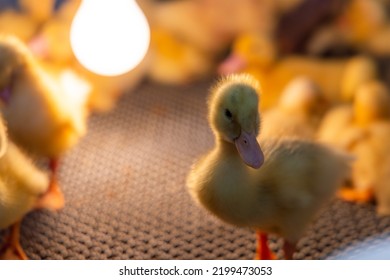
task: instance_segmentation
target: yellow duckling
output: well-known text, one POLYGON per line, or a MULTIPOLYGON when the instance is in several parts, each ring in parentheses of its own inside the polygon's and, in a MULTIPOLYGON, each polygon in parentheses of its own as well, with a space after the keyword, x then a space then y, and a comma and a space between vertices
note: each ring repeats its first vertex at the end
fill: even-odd
POLYGON ((373 81, 360 87, 356 93, 353 105, 353 122, 341 132, 342 146, 356 156, 356 160, 352 166, 352 181, 353 189, 343 189, 341 195, 344 199, 359 202, 366 202, 374 199, 376 187, 382 179, 383 176, 379 175, 388 165, 384 163, 390 160, 388 144, 390 133, 389 129, 390 125, 390 93, 384 84, 378 81, 373 81))
POLYGON ((349 171, 348 160, 345 155, 338 154, 324 146, 303 140, 284 139, 271 139, 260 141, 261 148, 256 138, 260 128, 260 115, 258 110, 259 86, 256 80, 249 75, 229 75, 220 81, 213 89, 209 99, 209 122, 215 135, 216 143, 215 147, 198 161, 192 168, 187 179, 187 185, 192 196, 209 211, 224 221, 237 226, 249 227, 258 230, 259 244, 257 254, 260 259, 272 257, 266 242, 268 233, 278 234, 285 239, 284 247, 285 257, 291 259, 297 242, 319 209, 334 193, 349 171))
POLYGON ((331 109, 326 113, 319 126, 316 137, 319 142, 323 143, 339 148, 344 149, 346 145, 343 141, 344 141, 342 135, 345 129, 349 127, 353 122, 354 116, 351 104, 345 104, 343 105, 338 105, 331 109))
POLYGON ((24 216, 33 209, 47 208, 54 210, 58 209, 58 204, 53 200, 48 191, 49 185, 49 180, 48 175, 35 167, 30 159, 25 156, 13 143, 7 140, 6 131, 1 118, 0 121, 0 177, 0 229, 4 229, 11 227, 10 235, 0 249, 0 259, 26 259, 27 257, 19 243, 19 236, 20 224, 24 216))
POLYGON ((340 46, 347 46, 352 47, 358 50, 378 55, 386 55, 390 54, 389 42, 390 24, 389 17, 387 12, 389 4, 384 1, 378 0, 351 0, 346 2, 346 7, 337 19, 326 25, 317 32, 310 41, 309 46, 309 52, 314 53, 320 53, 329 48, 336 48, 340 46))
MULTIPOLYGON (((13 37, 1 37, 0 42, 0 95, 2 100, 0 108, 8 125, 9 132, 12 139, 28 150, 41 156, 49 157, 52 161, 51 167, 54 176, 58 158, 75 144, 86 132, 86 112, 79 112, 82 108, 79 98, 74 98, 62 89, 59 82, 43 70, 34 59, 23 43, 13 37)), ((54 183, 50 184, 56 192, 61 195, 52 178, 54 183)))
POLYGON ((267 109, 276 104, 283 90, 291 80, 299 76, 306 76, 312 80, 318 85, 326 99, 333 103, 344 101, 350 101, 354 90, 361 84, 378 76, 376 66, 373 60, 368 57, 360 56, 350 59, 337 59, 331 60, 311 58, 296 55, 294 56, 278 57, 277 50, 273 42, 272 38, 251 33, 246 33, 238 37, 234 43, 232 53, 220 66, 219 72, 223 74, 242 72, 251 74, 259 80, 265 93, 262 100, 262 109, 267 109))
POLYGON ((34 20, 36 23, 41 24, 49 19, 52 14, 53 10, 54 10, 55 0, 43 0, 36 2, 38 1, 30 0, 19 0, 19 3, 23 11, 24 11, 31 16, 34 20))
MULTIPOLYGON (((48 17, 41 27, 38 34, 29 42, 29 46, 35 56, 49 62, 68 66, 74 59, 74 57, 70 42, 70 31, 71 23, 81 1, 79 0, 69 0, 63 3, 62 3, 58 10, 49 18, 48 17)), ((40 2, 41 7, 38 5, 34 5, 31 0, 23 0, 31 11, 37 18, 40 14, 42 16, 50 11, 49 5, 52 0, 48 0, 40 2)))
POLYGON ((152 31, 150 52, 152 57, 152 62, 148 68, 148 75, 154 80, 163 83, 181 84, 191 82, 212 73, 216 64, 213 55, 208 54, 200 49, 195 47, 189 42, 182 40, 177 36, 173 35, 167 31, 157 27, 154 27, 152 31))
POLYGON ((18 12, 12 9, 7 9, 0 12, 0 34, 5 34, 15 36, 24 42, 28 42, 38 30, 38 25, 32 17, 27 14, 18 12))
POLYGON ((270 109, 263 114, 262 137, 266 138, 273 137, 296 137, 308 139, 313 139, 315 135, 317 127, 326 107, 326 103, 318 86, 312 81, 305 77, 298 77, 289 83, 283 92, 278 104, 275 108, 270 109))
POLYGON ((390 215, 390 148, 389 144, 390 134, 390 121, 386 122, 382 122, 374 124, 370 127, 370 136, 365 140, 369 143, 366 145, 371 152, 371 158, 375 160, 371 165, 368 161, 366 166, 368 170, 374 170, 374 177, 372 182, 370 182, 373 188, 377 206, 377 213, 380 215, 390 215))
POLYGON ((377 121, 364 130, 365 135, 351 146, 350 151, 357 157, 352 167, 352 185, 353 189, 343 189, 341 193, 343 198, 347 200, 359 202, 368 202, 375 199, 377 206, 377 213, 380 215, 390 215, 390 148, 389 144, 390 134, 390 121, 377 121))

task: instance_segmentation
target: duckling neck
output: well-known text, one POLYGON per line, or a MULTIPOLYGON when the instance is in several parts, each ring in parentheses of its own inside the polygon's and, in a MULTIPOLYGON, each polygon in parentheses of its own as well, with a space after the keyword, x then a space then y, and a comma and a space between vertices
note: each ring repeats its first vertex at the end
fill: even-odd
POLYGON ((226 140, 219 138, 217 138, 216 143, 216 147, 217 151, 222 152, 229 155, 230 156, 234 156, 238 158, 240 158, 240 157, 234 143, 228 142, 226 140))

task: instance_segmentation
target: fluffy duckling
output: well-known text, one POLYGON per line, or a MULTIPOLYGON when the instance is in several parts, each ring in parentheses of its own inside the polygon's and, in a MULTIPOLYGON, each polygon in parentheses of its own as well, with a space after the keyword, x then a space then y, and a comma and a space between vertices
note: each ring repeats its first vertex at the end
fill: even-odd
POLYGON ((388 35, 390 27, 389 17, 387 12, 389 4, 379 0, 351 0, 346 2, 346 7, 337 19, 326 25, 317 32, 309 42, 309 52, 316 54, 324 52, 324 50, 333 49, 343 46, 379 55, 388 55, 390 52, 388 35))
POLYGON ((34 20, 36 23, 41 24, 49 19, 54 9, 55 0, 42 0, 38 2, 33 0, 19 0, 19 3, 23 11, 24 11, 31 16, 34 20))
POLYGON ((388 145, 390 137, 390 122, 379 121, 374 123, 364 130, 365 134, 350 147, 351 153, 355 155, 356 159, 352 167, 352 185, 353 189, 342 189, 341 196, 346 200, 365 203, 375 199, 377 206, 377 213, 380 215, 390 215, 390 155, 390 146, 388 145))
POLYGON ((306 76, 314 81, 320 88, 325 98, 334 103, 342 101, 350 101, 353 91, 361 84, 378 76, 376 65, 372 59, 364 56, 360 56, 349 59, 338 59, 330 60, 311 58, 300 56, 294 56, 278 57, 275 45, 272 39, 265 36, 261 36, 251 33, 245 33, 238 37, 234 43, 232 53, 220 66, 219 72, 223 74, 243 72, 251 74, 259 80, 265 93, 262 100, 262 109, 267 109, 276 104, 283 90, 291 80, 299 76, 306 76))
POLYGON ((341 195, 344 199, 359 202, 367 202, 375 198, 375 189, 378 182, 378 178, 383 178, 379 174, 387 165, 383 163, 386 162, 389 153, 388 144, 390 133, 388 129, 390 125, 390 94, 385 85, 378 81, 373 81, 360 87, 356 93, 353 108, 353 120, 351 124, 341 132, 342 145, 357 158, 352 166, 352 181, 353 189, 343 189, 341 195))
MULTIPOLYGON (((70 42, 70 29, 73 18, 81 1, 79 0, 70 0, 61 4, 58 10, 48 19, 44 23, 40 29, 39 33, 29 42, 29 48, 33 51, 34 55, 46 61, 53 63, 64 65, 69 65, 74 59, 74 57, 70 42)), ((39 11, 39 6, 31 5, 32 0, 24 0, 27 4, 31 4, 30 10, 37 9, 36 13, 49 13, 49 5, 51 0, 47 0, 41 3, 42 6, 39 11), (44 9, 44 5, 48 6, 44 9)))
POLYGON ((318 86, 312 81, 305 77, 298 77, 290 82, 284 90, 277 106, 267 111, 263 114, 262 137, 268 138, 271 137, 296 137, 308 139, 313 139, 315 135, 317 127, 326 107, 326 103, 318 86))
POLYGON ((34 19, 30 16, 26 14, 18 12, 14 10, 10 9, 6 9, 0 13, 0 34, 5 34, 12 35, 17 37, 24 42, 29 41, 37 31, 38 26, 34 19))
MULTIPOLYGON (((0 86, 1 100, 0 109, 7 123, 11 138, 24 148, 38 155, 48 157, 52 160, 51 168, 55 176, 56 164, 57 159, 73 146, 86 132, 86 113, 80 113, 80 100, 76 100, 61 88, 59 82, 42 70, 24 44, 12 37, 1 37, 0 42, 0 86)), ((52 190, 62 196, 56 186, 53 176, 52 190)))
POLYGON ((380 215, 390 215, 390 147, 388 144, 390 137, 390 122, 382 122, 374 124, 370 128, 370 137, 366 139, 368 148, 371 152, 371 158, 375 160, 370 166, 368 161, 367 164, 367 170, 373 170, 377 173, 372 182, 368 182, 373 186, 377 207, 377 213, 380 215))
POLYGON ((22 219, 27 213, 34 209, 47 208, 54 210, 58 209, 58 204, 52 200, 48 191, 49 185, 49 179, 48 175, 35 167, 30 159, 19 150, 12 142, 8 141, 6 134, 6 130, 0 118, 0 137, 1 141, 0 152, 0 229, 5 229, 11 226, 10 234, 0 249, 0 259, 26 259, 27 257, 19 243, 19 232, 22 219))
POLYGON ((180 39, 164 30, 155 27, 152 31, 152 36, 150 51, 153 61, 148 68, 148 74, 152 79, 161 83, 183 84, 197 80, 202 77, 213 72, 216 63, 214 57, 204 52, 185 41, 180 40, 180 39))
POLYGON ((352 107, 350 104, 345 104, 336 106, 328 111, 325 115, 320 124, 317 132, 316 137, 319 142, 327 144, 337 148, 344 149, 346 145, 343 143, 343 139, 342 135, 344 130, 350 126, 353 122, 354 118, 352 107))
POLYGON ((194 199, 209 211, 224 221, 237 226, 249 227, 257 230, 259 239, 257 254, 260 259, 272 257, 267 244, 267 234, 272 233, 280 235, 285 241, 283 248, 286 259, 291 259, 297 242, 319 209, 334 193, 349 171, 348 159, 346 155, 339 154, 322 145, 302 140, 284 138, 280 139, 264 139, 259 143, 256 138, 260 129, 260 115, 258 110, 259 86, 256 80, 249 75, 229 75, 220 81, 212 90, 209 100, 209 123, 215 135, 216 143, 214 148, 195 163, 187 178, 187 184, 190 192, 194 199))

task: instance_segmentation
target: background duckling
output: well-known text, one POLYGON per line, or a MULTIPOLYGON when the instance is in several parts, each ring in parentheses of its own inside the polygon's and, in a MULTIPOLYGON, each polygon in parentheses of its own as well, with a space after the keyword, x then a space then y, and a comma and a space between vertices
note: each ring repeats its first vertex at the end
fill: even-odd
POLYGON ((358 56, 348 59, 322 59, 297 55, 285 56, 279 56, 277 48, 272 37, 260 35, 253 33, 243 33, 234 41, 231 54, 219 67, 220 73, 225 74, 243 72, 251 74, 259 80, 265 93, 262 100, 261 109, 267 109, 276 104, 283 90, 292 79, 301 76, 306 76, 314 81, 318 85, 326 99, 333 103, 345 101, 350 101, 353 90, 361 84, 378 76, 376 63, 369 57, 363 56, 358 56))
POLYGON ((38 2, 33 0, 18 0, 20 7, 21 5, 22 11, 23 11, 30 15, 38 25, 40 25, 49 19, 53 12, 55 3, 55 0, 42 0, 38 2))
POLYGON ((350 151, 357 157, 352 167, 352 185, 353 189, 347 189, 342 191, 342 198, 352 201, 361 202, 369 202, 375 199, 377 206, 377 213, 380 215, 390 215, 390 186, 389 182, 390 176, 390 148, 389 144, 390 134, 390 121, 380 121, 374 123, 367 128, 364 136, 351 146, 350 151))
POLYGON ((373 183, 374 194, 376 201, 377 206, 376 207, 377 213, 380 215, 390 215, 390 148, 389 144, 390 134, 390 122, 380 122, 382 123, 377 123, 371 126, 370 131, 371 138, 372 144, 370 143, 371 148, 372 156, 375 160, 374 164, 367 167, 375 170, 376 174, 375 180, 373 183))
POLYGON ((33 165, 32 161, 15 146, 12 142, 8 141, 5 128, 2 120, 0 117, 0 136, 1 140, 0 163, 0 229, 4 229, 11 227, 9 235, 0 249, 0 259, 26 259, 27 257, 22 248, 19 242, 19 234, 21 221, 26 214, 32 210, 44 208, 53 210, 57 210, 59 205, 53 198, 48 190, 49 186, 49 179, 47 174, 43 172, 33 165))
POLYGON ((0 108, 8 125, 11 138, 24 148, 38 155, 51 158, 51 168, 53 172, 53 179, 51 185, 52 190, 62 196, 57 187, 54 179, 57 159, 73 146, 86 132, 86 122, 87 112, 85 108, 87 100, 81 100, 74 98, 62 89, 58 81, 44 71, 33 57, 24 44, 12 37, 2 37, 0 41, 0 91, 6 93, 0 108))
POLYGON ((17 37, 24 42, 28 42, 38 30, 38 26, 34 19, 30 16, 24 13, 18 12, 12 9, 6 9, 0 12, 0 34, 12 35, 17 37))
POLYGON ((312 81, 305 77, 298 77, 289 83, 283 92, 277 106, 263 113, 263 122, 261 135, 266 138, 271 137, 296 137, 308 139, 313 139, 314 137, 321 118, 326 108, 326 102, 318 86, 312 81))
POLYGON ((188 176, 187 183, 190 192, 194 199, 212 213, 224 221, 237 226, 249 227, 258 230, 258 258, 268 258, 272 256, 266 242, 266 234, 274 233, 284 238, 285 242, 283 247, 286 259, 291 259, 298 239, 303 235, 305 229, 326 200, 332 196, 349 171, 347 156, 335 152, 324 146, 303 140, 279 139, 262 140, 260 146, 256 138, 260 128, 260 115, 258 110, 259 88, 257 81, 248 75, 230 75, 215 85, 209 99, 209 121, 216 139, 215 147, 195 163, 188 176))
POLYGON ((352 0, 346 1, 346 6, 337 18, 319 29, 310 40, 308 46, 309 53, 316 54, 321 54, 326 50, 346 47, 355 49, 359 51, 367 52, 376 55, 386 55, 390 54, 389 41, 390 24, 388 12, 388 2, 377 0, 352 0))
POLYGON ((339 105, 332 108, 326 113, 322 120, 316 133, 316 138, 319 142, 324 143, 337 148, 344 149, 346 145, 343 143, 343 139, 342 135, 344 130, 350 126, 353 122, 354 116, 351 104, 342 104, 344 105, 339 105))
POLYGON ((361 202, 367 202, 374 199, 375 187, 378 181, 380 170, 384 169, 386 165, 385 163, 388 156, 387 148, 390 134, 388 128, 390 125, 390 93, 384 84, 378 81, 372 81, 360 87, 356 93, 353 105, 353 122, 340 134, 342 146, 357 157, 352 166, 352 183, 353 189, 343 189, 341 195, 344 199, 361 202))

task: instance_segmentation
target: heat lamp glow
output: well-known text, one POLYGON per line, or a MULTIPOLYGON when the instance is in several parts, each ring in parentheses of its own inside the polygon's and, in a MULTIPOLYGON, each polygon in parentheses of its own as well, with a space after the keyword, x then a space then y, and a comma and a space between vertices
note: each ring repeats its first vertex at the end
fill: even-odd
POLYGON ((150 40, 150 31, 148 23, 142 11, 135 0, 83 0, 73 20, 70 33, 70 39, 73 51, 79 62, 87 69, 97 74, 108 76, 113 76, 123 74, 131 70, 141 62, 147 52, 150 40))

